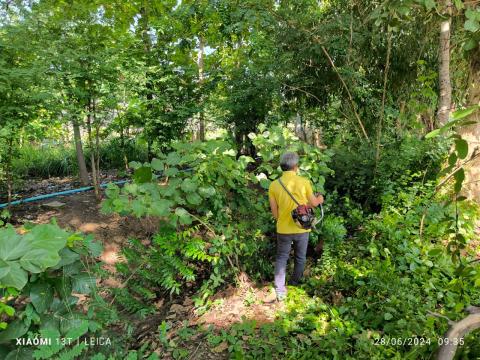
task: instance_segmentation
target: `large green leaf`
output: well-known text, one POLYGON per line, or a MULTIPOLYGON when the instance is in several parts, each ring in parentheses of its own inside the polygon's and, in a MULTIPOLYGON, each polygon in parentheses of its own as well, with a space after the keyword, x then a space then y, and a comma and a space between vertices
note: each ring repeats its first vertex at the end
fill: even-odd
POLYGON ((20 290, 24 287, 28 280, 28 275, 26 271, 21 268, 18 262, 10 261, 6 263, 8 263, 10 270, 7 274, 0 279, 0 284, 4 286, 10 286, 20 290))
POLYGON ((466 21, 464 25, 464 29, 470 32, 477 32, 479 29, 480 31, 480 24, 478 21, 471 19, 470 19, 466 21))
POLYGON ((10 265, 5 261, 0 259, 0 279, 9 273, 10 269, 10 265))
POLYGON ((190 215, 186 209, 179 207, 175 209, 175 213, 178 217, 179 220, 181 224, 186 225, 188 225, 192 223, 192 219, 190 215))
POLYGON ((23 320, 17 319, 8 325, 7 329, 1 332, 0 333, 0 343, 3 343, 8 342, 14 339, 21 337, 28 331, 29 325, 24 322, 23 320))
POLYGON ((60 261, 52 268, 57 269, 58 269, 66 265, 67 265, 71 264, 80 259, 80 255, 77 253, 70 250, 70 249, 66 247, 59 251, 60 259, 60 261))
POLYGON ((152 168, 157 171, 160 171, 164 169, 164 162, 161 160, 155 158, 155 159, 152 160, 151 165, 152 168))
POLYGON ((29 246, 20 235, 18 235, 13 227, 10 226, 6 228, 0 229, 0 259, 7 260, 15 260, 19 258, 25 254, 30 248, 29 246))
POLYGON ((40 314, 44 313, 50 305, 53 299, 53 290, 50 284, 40 282, 33 285, 30 290, 30 299, 36 311, 40 314))
POLYGON ((176 152, 172 152, 167 155, 166 163, 169 165, 176 165, 180 163, 182 159, 180 155, 176 152))
POLYGON ((191 179, 188 179, 188 178, 184 180, 181 185, 181 189, 185 192, 194 192, 198 187, 197 183, 191 179))
POLYGON ((33 273, 39 273, 45 271, 48 267, 53 267, 58 264, 61 258, 57 252, 51 252, 41 249, 35 249, 30 251, 21 258, 19 262, 22 267, 26 270, 33 273))
POLYGON ((202 202, 202 198, 196 193, 190 193, 188 194, 187 194, 186 198, 189 204, 194 205, 198 205, 202 202))
POLYGON ((48 224, 36 226, 28 233, 24 237, 24 241, 30 244, 33 249, 44 249, 53 252, 58 253, 66 244, 69 234, 65 231, 55 225, 48 224))
POLYGON ((155 216, 162 217, 167 216, 170 212, 169 204, 165 201, 156 201, 151 204, 150 210, 150 214, 155 216))
POLYGON ((89 251, 92 256, 97 257, 101 255, 103 251, 103 247, 101 243, 99 241, 95 241, 93 237, 93 236, 90 235, 85 238, 84 242, 89 251))

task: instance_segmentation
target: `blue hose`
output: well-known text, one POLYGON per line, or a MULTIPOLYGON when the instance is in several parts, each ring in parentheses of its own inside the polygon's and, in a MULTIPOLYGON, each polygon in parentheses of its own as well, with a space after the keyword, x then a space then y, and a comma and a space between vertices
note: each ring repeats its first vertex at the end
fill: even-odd
MULTIPOLYGON (((71 195, 76 193, 88 191, 94 189, 93 185, 92 186, 84 187, 76 189, 63 191, 49 194, 41 195, 25 199, 18 200, 8 203, 0 204, 0 209, 4 208, 10 205, 16 205, 43 200, 56 197, 61 196, 71 195)), ((120 181, 112 182, 113 184, 120 185, 129 182, 129 180, 122 180, 120 181)), ((105 183, 100 185, 101 189, 107 187, 109 183, 105 183)))

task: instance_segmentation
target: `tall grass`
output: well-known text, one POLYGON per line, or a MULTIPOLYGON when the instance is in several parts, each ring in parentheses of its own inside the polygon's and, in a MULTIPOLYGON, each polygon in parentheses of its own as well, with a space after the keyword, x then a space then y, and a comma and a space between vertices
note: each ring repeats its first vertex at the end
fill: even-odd
MULTIPOLYGON (((23 179, 30 177, 42 178, 70 176, 78 174, 78 167, 75 149, 73 146, 58 145, 40 145, 24 144, 18 151, 17 155, 13 161, 13 171, 16 178, 23 179)), ((123 151, 119 139, 115 138, 101 145, 100 152, 100 167, 104 170, 118 169, 122 170, 125 166, 124 151, 128 161, 146 161, 147 157, 147 149, 145 145, 132 139, 126 142, 123 151)), ((89 167, 89 161, 90 149, 84 149, 88 169, 89 167)))

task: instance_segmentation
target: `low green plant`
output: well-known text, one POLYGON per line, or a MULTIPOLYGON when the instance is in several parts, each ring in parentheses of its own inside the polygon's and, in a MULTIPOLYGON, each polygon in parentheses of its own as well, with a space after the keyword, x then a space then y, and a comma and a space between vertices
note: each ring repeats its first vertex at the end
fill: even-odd
MULTIPOLYGON (((10 226, 0 229, 0 258, 2 272, 0 278, 2 310, 14 320, 3 324, 4 329, 0 334, 0 342, 3 352, 7 358, 18 358, 19 354, 33 354, 34 358, 43 359, 49 353, 55 354, 65 347, 55 343, 60 336, 75 335, 77 339, 87 331, 76 333, 85 326, 87 330, 94 331, 100 327, 93 317, 80 311, 76 306, 79 300, 74 294, 91 294, 96 286, 96 280, 82 258, 101 255, 102 247, 91 238, 69 233, 59 228, 56 223, 49 224, 24 227, 21 232, 10 226), (51 342, 44 348, 34 351, 34 346, 15 347, 12 340, 21 339, 28 345, 39 335, 48 337, 51 342), (19 300, 24 298, 28 299, 27 303, 19 300)), ((72 358, 85 350, 84 346, 67 348, 60 358, 72 358)))

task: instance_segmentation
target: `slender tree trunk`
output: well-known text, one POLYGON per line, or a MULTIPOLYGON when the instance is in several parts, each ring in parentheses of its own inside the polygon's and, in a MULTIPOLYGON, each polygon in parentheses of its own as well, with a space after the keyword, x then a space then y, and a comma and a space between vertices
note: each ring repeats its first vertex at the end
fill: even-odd
POLYGON ((7 143, 8 148, 7 157, 6 167, 7 187, 7 201, 9 204, 12 202, 13 192, 13 179, 12 170, 13 148, 13 134, 10 134, 10 136, 7 143))
MULTIPOLYGON (((462 128, 461 128, 459 132, 464 139, 468 142, 469 148, 469 152, 467 159, 475 157, 468 165, 465 169, 465 175, 466 175, 462 192, 466 196, 470 199, 480 202, 480 158, 478 155, 480 152, 480 110, 471 115, 470 120, 476 123, 462 128)), ((472 57, 471 70, 469 84, 470 84, 469 95, 469 105, 471 106, 480 104, 480 49, 476 55, 472 57)))
MULTIPOLYGON (((142 43, 143 41, 145 59, 147 66, 150 66, 152 62, 151 55, 152 42, 149 33, 149 14, 147 6, 144 1, 144 4, 140 10, 141 16, 140 20, 142 43)), ((153 110, 153 92, 152 75, 147 69, 146 74, 146 84, 147 116, 147 123, 153 120, 151 118, 153 110)), ((150 161, 153 159, 152 148, 153 139, 151 138, 155 135, 151 131, 147 131, 148 155, 147 153, 148 161, 150 161)))
POLYGON ((452 4, 450 0, 446 0, 444 3, 445 7, 444 15, 448 18, 441 22, 440 29, 440 41, 439 46, 440 50, 439 57, 439 88, 440 92, 439 97, 439 101, 437 115, 437 121, 439 126, 446 124, 449 118, 451 106, 451 96, 452 90, 450 76, 450 48, 452 4))
POLYGON ((92 175, 92 179, 96 198, 100 200, 100 191, 98 181, 97 170, 96 172, 95 150, 93 145, 92 128, 91 122, 92 114, 92 104, 90 99, 88 104, 87 121, 87 126, 88 140, 90 151, 90 160, 92 175))
POLYGON ((89 185, 89 178, 84 155, 83 148, 79 123, 75 119, 72 121, 74 138, 75 143, 77 160, 78 163, 80 180, 83 185, 89 185))
MULTIPOLYGON (((204 82, 204 39, 200 34, 199 39, 199 47, 197 63, 198 64, 199 86, 202 89, 204 82)), ((203 107, 203 102, 204 98, 201 94, 200 98, 202 109, 199 115, 199 141, 205 141, 205 121, 203 107)))
POLYGON ((93 110, 93 115, 95 131, 95 149, 96 169, 96 173, 97 177, 96 181, 100 191, 100 122, 98 121, 96 109, 96 103, 94 98, 92 102, 93 110))

